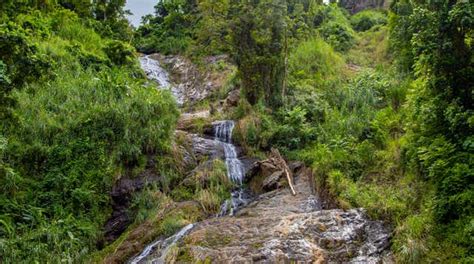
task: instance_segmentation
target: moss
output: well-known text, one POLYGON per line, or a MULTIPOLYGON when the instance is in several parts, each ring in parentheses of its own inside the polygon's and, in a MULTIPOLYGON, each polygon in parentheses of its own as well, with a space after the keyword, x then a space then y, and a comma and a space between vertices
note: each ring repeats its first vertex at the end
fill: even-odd
POLYGON ((176 188, 173 189, 170 194, 173 199, 174 200, 179 202, 182 201, 190 200, 192 199, 194 195, 194 190, 189 187, 181 185, 176 188))
POLYGON ((263 247, 263 243, 259 242, 254 243, 252 244, 252 248, 257 249, 259 249, 263 247))
POLYGON ((231 243, 232 241, 232 237, 226 234, 219 232, 218 231, 214 232, 210 230, 207 230, 205 234, 204 239, 198 244, 201 246, 212 248, 216 248, 225 246, 231 243))
POLYGON ((178 253, 176 258, 176 262, 179 263, 194 263, 195 261, 194 257, 192 255, 190 248, 187 246, 181 246, 183 247, 179 247, 178 253))

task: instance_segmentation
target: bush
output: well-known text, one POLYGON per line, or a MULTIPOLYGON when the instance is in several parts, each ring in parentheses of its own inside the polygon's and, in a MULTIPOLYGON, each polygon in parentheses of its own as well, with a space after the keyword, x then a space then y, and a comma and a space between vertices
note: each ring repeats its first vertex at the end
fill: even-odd
POLYGON ((383 25, 387 24, 387 17, 385 13, 381 11, 373 10, 364 10, 352 16, 350 20, 353 27, 356 31, 366 31, 377 25, 383 25))
POLYGON ((109 41, 106 45, 104 49, 104 51, 107 55, 113 64, 118 65, 124 65, 137 63, 135 62, 134 53, 134 48, 129 45, 123 42, 119 41, 109 41))
POLYGON ((297 88, 305 82, 313 86, 312 89, 324 88, 333 81, 337 80, 339 76, 338 76, 344 64, 343 60, 339 55, 335 53, 331 46, 326 43, 318 37, 302 42, 292 50, 289 56, 288 66, 290 86, 297 88))
POLYGON ((274 129, 274 133, 271 139, 272 143, 277 145, 285 151, 292 150, 303 147, 311 141, 315 139, 315 129, 307 122, 306 115, 306 111, 301 108, 298 106, 288 111, 281 110, 286 114, 283 114, 282 122, 274 129))
POLYGON ((317 28, 319 33, 335 50, 340 51, 345 51, 349 49, 355 42, 355 34, 351 26, 348 18, 348 14, 342 9, 337 6, 337 4, 330 4, 328 5, 321 5, 316 8, 313 15, 313 25, 317 28))
POLYGON ((318 30, 320 34, 335 50, 340 51, 346 51, 350 49, 355 43, 355 36, 353 30, 349 26, 335 22, 327 22, 321 26, 318 30))
POLYGON ((47 58, 38 53, 38 48, 35 44, 32 38, 28 35, 28 31, 14 23, 10 22, 9 24, 0 24, 0 58, 6 66, 6 71, 11 81, 11 87, 2 85, 1 89, 6 92, 16 87, 21 87, 25 82, 37 80, 45 75, 51 66, 47 58))
POLYGON ((234 185, 228 177, 225 163, 218 159, 214 159, 209 165, 209 167, 199 170, 195 177, 195 198, 201 205, 204 211, 208 214, 214 214, 218 213, 221 204, 230 197, 230 192, 234 186, 234 185))

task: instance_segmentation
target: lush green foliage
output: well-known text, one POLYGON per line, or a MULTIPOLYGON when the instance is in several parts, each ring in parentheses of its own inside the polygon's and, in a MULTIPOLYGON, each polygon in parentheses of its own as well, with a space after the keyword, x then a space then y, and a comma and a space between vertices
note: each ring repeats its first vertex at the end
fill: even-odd
POLYGON ((387 23, 387 19, 386 14, 385 15, 382 11, 368 10, 364 10, 352 16, 350 20, 352 25, 355 30, 360 31, 364 31, 368 30, 377 25, 383 25, 387 23))
POLYGON ((175 104, 169 93, 157 91, 154 87, 145 86, 131 47, 122 42, 103 38, 75 13, 53 5, 48 12, 32 11, 11 16, 8 23, 0 25, 2 101, 8 99, 12 104, 2 104, 2 114, 1 141, 0 183, 2 190, 0 197, 0 257, 7 263, 25 261, 72 262, 95 250, 97 240, 101 237, 101 226, 110 213, 108 192, 117 177, 129 168, 137 167, 141 158, 148 154, 168 152, 174 124, 178 115, 175 104))
MULTIPOLYGON (((392 3, 391 11, 366 10, 351 16, 335 4, 326 5, 313 0, 256 0, 165 0, 156 4, 154 15, 145 17, 132 42, 141 52, 182 53, 198 61, 200 56, 228 53, 239 68, 231 87, 241 88, 241 100, 231 116, 239 120, 235 137, 249 155, 263 156, 262 151, 276 146, 290 158, 303 160, 312 167, 318 188, 327 190, 343 208, 365 207, 371 217, 388 221, 395 226, 392 249, 398 262, 472 262, 473 250, 473 125, 473 49, 474 5, 468 1, 421 1, 399 0, 392 3)), ((141 171, 150 155, 160 156, 155 161, 157 171, 162 175, 159 184, 133 196, 130 212, 136 215, 135 224, 146 222, 169 201, 167 194, 177 201, 196 200, 207 215, 215 214, 233 186, 226 176, 224 164, 218 160, 205 162, 187 178, 176 145, 185 143, 170 141, 178 113, 170 95, 146 85, 134 57, 134 49, 122 40, 131 38, 131 30, 124 18, 124 0, 104 1, 61 0, 20 2, 8 0, 0 5, 0 177, 0 258, 6 262, 28 261, 75 262, 95 250, 101 226, 110 213, 108 191, 116 178, 131 171, 133 175, 141 171)), ((189 219, 181 211, 163 216, 157 226, 157 235, 171 235, 189 219)))
POLYGON ((338 51, 348 50, 355 42, 355 34, 348 19, 348 15, 335 5, 321 5, 314 1, 292 1, 288 3, 280 1, 243 1, 209 0, 199 2, 176 0, 159 2, 155 7, 155 15, 145 16, 143 25, 138 28, 135 44, 140 51, 147 53, 157 52, 164 53, 182 53, 197 57, 202 55, 217 54, 225 52, 231 54, 234 62, 238 68, 238 76, 243 90, 242 94, 252 106, 260 102, 275 108, 282 106, 284 95, 289 92, 287 80, 287 65, 286 61, 290 48, 300 40, 313 38, 315 34, 319 34, 338 51))
POLYGON ((155 8, 155 16, 147 15, 143 21, 143 25, 138 28, 137 33, 138 37, 135 44, 138 50, 145 53, 160 52, 165 54, 172 53, 179 53, 184 51, 192 44, 192 32, 195 21, 194 14, 197 2, 185 0, 168 0, 166 1, 159 1, 155 8))
POLYGON ((473 200, 474 202, 472 130, 473 126, 473 105, 472 90, 474 79, 472 36, 474 21, 474 4, 467 2, 456 2, 442 1, 438 3, 421 3, 398 1, 393 4, 392 28, 394 48, 400 57, 399 61, 404 70, 409 69, 416 80, 409 97, 410 121, 408 128, 411 138, 408 153, 413 168, 427 181, 433 184, 435 191, 432 211, 435 224, 435 232, 450 230, 449 235, 434 234, 445 244, 459 246, 452 254, 467 261, 473 256, 472 237, 472 220, 474 216, 473 200))
MULTIPOLYGON (((258 153, 253 147, 262 148, 277 146, 290 158, 301 159, 312 166, 316 176, 318 188, 327 190, 334 195, 342 207, 364 207, 372 217, 385 219, 395 226, 393 250, 398 261, 415 263, 426 262, 469 262, 472 258, 472 216, 473 212, 472 173, 472 93, 472 4, 462 3, 421 4, 401 1, 394 3, 387 31, 385 13, 376 11, 364 11, 349 18, 332 5, 315 9, 314 25, 321 38, 310 38, 306 41, 295 40, 297 34, 291 36, 288 60, 288 91, 283 109, 271 112, 262 105, 252 107, 242 102, 237 112, 240 118, 238 138, 247 150, 258 153)), ((312 27, 303 27, 307 35, 312 27)))

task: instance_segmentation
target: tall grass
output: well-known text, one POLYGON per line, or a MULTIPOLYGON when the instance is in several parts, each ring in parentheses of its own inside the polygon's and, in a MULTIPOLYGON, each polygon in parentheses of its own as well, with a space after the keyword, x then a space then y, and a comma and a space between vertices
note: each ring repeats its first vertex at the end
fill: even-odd
POLYGON ((109 46, 109 40, 102 38, 90 28, 84 26, 74 13, 60 10, 45 14, 35 12, 21 16, 12 22, 25 27, 25 37, 37 47, 36 56, 44 57, 52 61, 50 78, 36 80, 26 83, 23 89, 14 91, 11 95, 17 102, 12 111, 14 117, 2 132, 0 175, 0 185, 2 189, 0 196, 0 258, 4 263, 39 262, 55 263, 80 261, 82 257, 96 250, 96 243, 101 236, 101 227, 111 211, 108 193, 112 185, 125 169, 140 167, 144 156, 152 154, 164 155, 170 151, 171 137, 179 114, 171 94, 146 85, 136 67, 135 59, 120 45, 109 46), (131 64, 123 66, 114 62, 132 60, 131 64))

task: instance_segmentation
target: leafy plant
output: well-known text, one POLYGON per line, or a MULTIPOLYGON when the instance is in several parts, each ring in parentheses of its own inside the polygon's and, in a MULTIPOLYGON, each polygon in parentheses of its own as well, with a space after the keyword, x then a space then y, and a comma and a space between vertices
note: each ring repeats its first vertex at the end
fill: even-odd
POLYGON ((353 27, 356 31, 366 31, 377 25, 383 25, 387 24, 387 18, 386 13, 385 15, 383 11, 373 10, 369 10, 364 10, 355 14, 356 15, 352 16, 350 20, 353 27))

